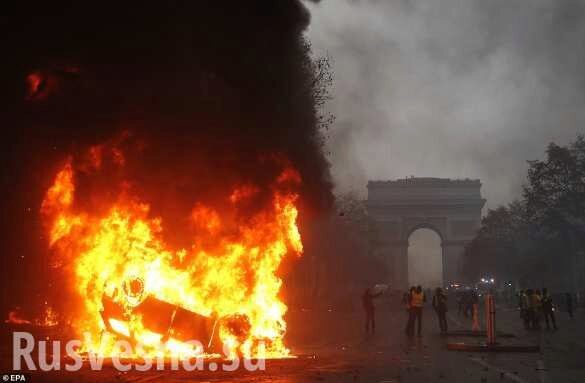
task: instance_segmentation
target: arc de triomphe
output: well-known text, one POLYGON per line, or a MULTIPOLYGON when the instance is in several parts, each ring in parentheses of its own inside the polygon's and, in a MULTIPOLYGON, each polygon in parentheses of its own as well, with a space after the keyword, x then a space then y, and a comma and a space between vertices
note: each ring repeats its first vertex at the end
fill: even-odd
POLYGON ((405 289, 408 285, 408 256, 409 236, 418 228, 428 228, 433 230, 441 237, 443 273, 444 284, 461 280, 461 270, 464 247, 474 236, 480 225, 481 211, 485 203, 480 192, 481 184, 480 180, 456 180, 437 178, 411 178, 388 181, 368 181, 368 189, 367 208, 370 219, 369 236, 370 252, 381 257, 387 262, 393 288, 405 289))

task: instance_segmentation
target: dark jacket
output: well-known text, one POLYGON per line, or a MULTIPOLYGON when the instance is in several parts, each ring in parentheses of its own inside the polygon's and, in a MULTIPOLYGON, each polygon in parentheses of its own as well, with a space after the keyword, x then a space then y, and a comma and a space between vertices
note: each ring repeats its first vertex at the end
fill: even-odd
POLYGON ((442 294, 434 294, 433 299, 432 303, 433 307, 436 311, 446 312, 447 310, 447 298, 445 294, 441 293, 442 294))
POLYGON ((552 298, 551 296, 547 294, 548 295, 543 296, 541 301, 542 305, 542 310, 546 312, 552 312, 553 310, 553 303, 552 298))
POLYGON ((375 298, 381 295, 381 292, 380 292, 376 294, 372 294, 370 290, 366 290, 362 296, 362 302, 363 306, 366 311, 373 311, 374 309, 373 298, 375 298))

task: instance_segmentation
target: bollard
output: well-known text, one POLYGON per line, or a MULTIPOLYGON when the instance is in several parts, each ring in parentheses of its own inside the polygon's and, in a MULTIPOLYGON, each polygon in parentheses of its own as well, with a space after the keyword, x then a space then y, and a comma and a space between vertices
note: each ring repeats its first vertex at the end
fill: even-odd
MULTIPOLYGON (((541 348, 537 345, 523 345, 519 344, 511 345, 501 345, 496 343, 495 330, 496 325, 495 318, 496 310, 494 296, 488 293, 485 298, 486 324, 487 343, 474 344, 464 343, 447 343, 447 350, 470 352, 487 352, 539 352, 541 348)), ((474 317, 474 323, 477 318, 477 313, 474 317)), ((478 306, 477 304, 473 306, 478 306)))
POLYGON ((495 317, 496 311, 494 298, 492 294, 487 294, 485 298, 486 325, 487 344, 492 345, 496 344, 495 329, 495 317))

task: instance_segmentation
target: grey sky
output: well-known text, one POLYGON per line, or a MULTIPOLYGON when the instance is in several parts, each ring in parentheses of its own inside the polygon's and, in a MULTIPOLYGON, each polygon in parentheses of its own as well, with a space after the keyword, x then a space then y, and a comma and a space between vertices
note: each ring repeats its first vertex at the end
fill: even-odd
POLYGON ((526 160, 540 158, 549 141, 565 143, 583 130, 585 119, 585 1, 545 0, 326 0, 316 4, 307 3, 312 15, 311 27, 307 33, 316 55, 330 55, 336 76, 329 108, 337 117, 329 138, 333 174, 338 190, 356 190, 364 195, 367 179, 401 178, 410 175, 481 179, 489 207, 508 202, 519 194, 527 166, 526 160))

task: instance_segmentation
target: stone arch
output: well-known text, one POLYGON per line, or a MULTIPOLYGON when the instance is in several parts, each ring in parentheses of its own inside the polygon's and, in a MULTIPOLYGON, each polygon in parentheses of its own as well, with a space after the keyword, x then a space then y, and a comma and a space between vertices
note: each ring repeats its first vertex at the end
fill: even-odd
POLYGON ((412 234, 416 231, 420 229, 428 229, 434 231, 438 235, 442 242, 445 236, 445 231, 443 228, 442 230, 425 220, 421 220, 421 222, 417 224, 405 227, 405 231, 404 240, 408 240, 412 234))
MULTIPOLYGON (((409 278, 411 273, 410 267, 412 264, 411 247, 413 243, 411 238, 413 234, 419 230, 428 230, 435 234, 438 239, 438 245, 440 249, 440 255, 439 253, 440 261, 442 266, 441 273, 441 279, 443 279, 445 266, 444 262, 443 249, 444 234, 443 234, 436 228, 430 224, 422 223, 413 227, 408 230, 405 238, 407 243, 407 254, 408 274, 407 278, 409 278)), ((409 285, 413 285, 413 281, 409 280, 409 285)), ((421 282, 417 282, 418 285, 421 282)), ((432 286, 436 287, 437 285, 432 286)))
POLYGON ((419 228, 429 228, 435 231, 441 239, 443 268, 443 279, 445 283, 462 280, 461 270, 462 258, 465 245, 473 238, 480 224, 481 212, 485 202, 480 193, 481 184, 479 180, 455 180, 435 178, 409 178, 395 181, 369 181, 367 205, 370 220, 370 253, 384 257, 390 271, 392 285, 397 288, 406 288, 408 281, 408 237, 419 228))

